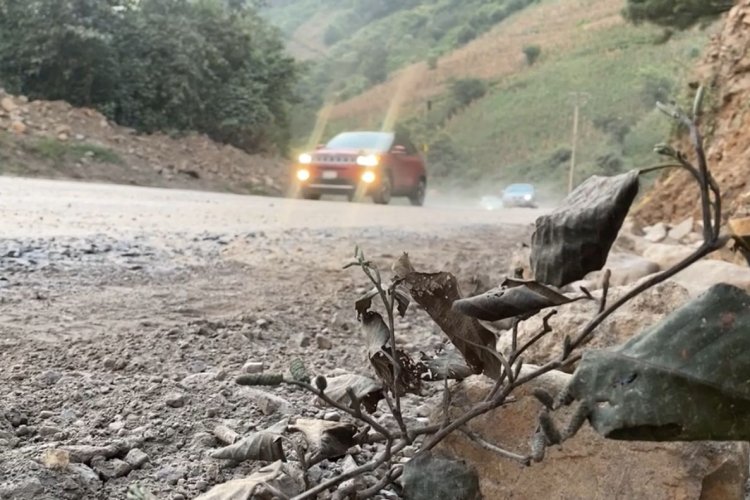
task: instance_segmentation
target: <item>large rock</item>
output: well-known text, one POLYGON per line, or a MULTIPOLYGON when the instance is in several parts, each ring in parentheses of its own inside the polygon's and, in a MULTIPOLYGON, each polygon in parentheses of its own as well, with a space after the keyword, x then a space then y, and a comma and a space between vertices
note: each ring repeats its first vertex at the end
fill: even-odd
POLYGON ((0 108, 9 113, 15 111, 18 107, 14 101, 11 97, 6 96, 1 99, 0 100, 0 108))
POLYGON ((698 262, 674 276, 673 280, 683 286, 689 291, 691 296, 696 297, 712 286, 718 283, 723 283, 730 284, 742 289, 750 292, 750 268, 718 260, 703 260, 698 262))
MULTIPOLYGON (((587 348, 601 348, 617 345, 640 333, 646 328, 654 325, 666 316, 690 300, 689 291, 679 284, 668 281, 653 287, 629 302, 612 315, 599 326, 587 348)), ((531 363, 543 364, 559 358, 565 336, 570 335, 573 339, 598 312, 598 301, 584 300, 554 308, 559 312, 549 320, 553 331, 549 333, 524 354, 524 359, 531 363)), ((519 325, 519 346, 523 344, 539 332, 542 326, 542 314, 524 322, 519 325)), ((507 352, 511 345, 511 333, 506 331, 500 338, 496 347, 502 352, 507 352)), ((631 289, 631 286, 610 289, 608 297, 609 304, 631 289)), ((599 299, 601 292, 595 292, 594 296, 599 299)))
POLYGON ((694 226, 694 219, 691 217, 689 217, 683 221, 670 229, 668 235, 669 239, 679 242, 685 239, 693 232, 694 226))
POLYGON ((610 286, 616 287, 628 285, 636 282, 645 277, 660 271, 661 267, 656 263, 636 255, 625 253, 610 253, 603 271, 595 271, 587 274, 583 280, 572 283, 563 289, 571 292, 580 290, 580 286, 585 286, 589 291, 601 289, 602 281, 605 270, 611 271, 610 286))
POLYGON ((662 222, 660 222, 654 225, 643 229, 645 233, 644 238, 648 241, 653 243, 657 243, 662 241, 666 239, 668 235, 669 229, 667 225, 662 222))
MULTIPOLYGON (((483 498, 492 499, 522 498, 532 500, 599 498, 737 500, 744 498, 744 487, 748 474, 748 445, 744 443, 654 443, 605 440, 586 424, 576 435, 561 447, 549 448, 543 462, 525 468, 480 446, 460 432, 452 434, 436 449, 446 457, 463 460, 478 470, 483 498)), ((536 388, 543 388, 554 395, 568 383, 569 376, 559 372, 552 372, 517 390, 515 402, 478 418, 468 424, 468 429, 490 443, 517 454, 526 455, 530 453, 530 439, 536 428, 541 405, 530 393, 536 388)), ((463 381, 453 392, 453 413, 455 417, 483 399, 494 383, 484 376, 476 376, 463 381)), ((554 417, 561 425, 566 425, 571 416, 569 409, 554 413, 554 417)), ((439 422, 442 417, 438 409, 432 419, 439 422)))
POLYGON ((675 245, 663 243, 655 243, 647 246, 642 253, 644 258, 657 264, 663 269, 667 269, 672 267, 692 254, 696 249, 688 246, 680 245, 675 245))

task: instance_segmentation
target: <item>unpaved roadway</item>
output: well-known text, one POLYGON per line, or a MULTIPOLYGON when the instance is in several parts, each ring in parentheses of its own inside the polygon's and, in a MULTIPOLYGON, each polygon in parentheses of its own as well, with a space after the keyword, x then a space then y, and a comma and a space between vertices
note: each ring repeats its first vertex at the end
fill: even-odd
MULTIPOLYGON (((339 370, 369 373, 352 303, 369 285, 358 270, 341 270, 357 243, 387 274, 391 261, 406 250, 419 270, 448 270, 458 275, 464 294, 494 286, 507 273, 514 248, 528 239, 538 211, 519 209, 490 212, 431 199, 425 207, 330 201, 309 201, 0 177, 0 498, 36 499, 123 498, 129 484, 140 483, 161 499, 194 498, 214 484, 244 476, 258 464, 227 464, 208 455, 218 445, 209 433, 220 422, 245 433, 277 421, 284 414, 323 417, 323 410, 310 405, 309 396, 282 388, 265 391, 284 400, 280 408, 232 383, 248 361, 263 363, 267 371, 284 371, 294 357, 304 357, 311 372, 329 375, 339 370), (139 468, 110 470, 117 462, 55 470, 40 463, 46 449, 70 445, 105 445, 124 440, 144 451, 150 460, 139 468)), ((400 342, 415 353, 435 350, 445 339, 422 312, 413 306, 398 326, 400 342)), ((337 473, 337 465, 324 463, 314 472, 323 478, 337 473)), ((423 402, 417 398, 405 403, 414 418, 419 418, 423 402)), ((377 451, 374 444, 356 459, 363 461, 377 451)))

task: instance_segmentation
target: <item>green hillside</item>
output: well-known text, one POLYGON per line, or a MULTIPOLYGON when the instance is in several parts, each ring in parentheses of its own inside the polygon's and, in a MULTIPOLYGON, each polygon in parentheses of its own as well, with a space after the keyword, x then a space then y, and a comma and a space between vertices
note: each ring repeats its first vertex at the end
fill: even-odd
POLYGON ((443 169, 445 176, 470 182, 490 177, 503 181, 553 182, 564 186, 571 152, 574 92, 580 92, 580 122, 577 150, 578 180, 593 173, 609 174, 653 163, 657 158, 651 153, 654 145, 665 140, 670 132, 671 122, 654 109, 657 100, 665 101, 684 95, 683 82, 691 62, 699 55, 706 38, 704 33, 683 33, 662 44, 653 43, 661 32, 652 28, 623 25, 598 33, 563 58, 542 60, 527 71, 494 84, 487 93, 445 124, 442 130, 457 148, 462 161, 447 162, 437 156, 433 158, 435 165, 443 169))

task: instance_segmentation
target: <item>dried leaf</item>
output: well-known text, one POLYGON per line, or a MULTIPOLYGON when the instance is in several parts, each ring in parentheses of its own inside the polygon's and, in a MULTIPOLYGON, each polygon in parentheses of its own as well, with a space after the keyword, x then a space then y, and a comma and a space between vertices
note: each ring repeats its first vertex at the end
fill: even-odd
POLYGON ((309 450, 315 458, 325 458, 336 459, 344 456, 349 449, 357 444, 354 438, 358 431, 357 427, 350 423, 331 422, 322 420, 302 419, 298 419, 294 425, 289 426, 290 431, 303 433, 309 447, 309 450))
POLYGON ((414 459, 405 464, 402 479, 403 483, 404 497, 410 500, 428 500, 441 499, 464 500, 478 500, 482 498, 479 485, 479 480, 476 470, 462 462, 436 456, 430 452, 419 453, 414 459))
POLYGON ((582 401, 590 410, 588 417, 591 424, 601 435, 612 439, 654 441, 732 440, 745 441, 750 439, 750 335, 750 296, 741 289, 720 283, 678 310, 654 327, 616 348, 586 353, 566 390, 576 400, 582 401))
MULTIPOLYGON (((391 353, 390 344, 390 330, 379 313, 369 311, 362 316, 362 327, 365 334, 368 350, 368 358, 378 376, 388 388, 393 388, 394 368, 394 360, 391 353)), ((401 368, 396 386, 396 390, 399 396, 409 393, 419 393, 421 386, 421 376, 425 369, 421 364, 415 363, 409 354, 402 350, 397 350, 396 354, 401 368)))
POLYGON ((390 339, 390 330, 379 313, 368 311, 362 315, 361 322, 366 341, 368 357, 371 358, 383 349, 388 347, 390 339))
POLYGON ((459 352, 454 348, 450 348, 443 351, 434 358, 423 357, 422 362, 428 369, 423 377, 424 380, 433 381, 449 379, 450 380, 462 380, 471 376, 473 372, 459 352))
POLYGON ((305 488, 304 473, 295 465, 278 461, 263 468, 246 478, 230 481, 214 487, 206 493, 196 498, 196 500, 269 500, 286 497, 290 498, 303 492, 305 488))
POLYGON ((263 431, 251 435, 242 439, 231 445, 218 449, 211 453, 211 457, 221 459, 226 459, 235 462, 241 462, 247 460, 254 460, 272 462, 279 460, 286 461, 285 455, 282 444, 282 435, 263 431))
POLYGON ((602 269, 606 262, 607 257, 639 188, 637 170, 613 177, 592 176, 570 193, 555 211, 538 219, 532 240, 531 263, 535 279, 540 282, 560 287, 580 279, 590 272, 602 269))
POLYGON ((410 299, 407 293, 400 289, 401 288, 397 288, 393 292, 397 307, 397 311, 402 318, 404 317, 408 309, 410 303, 410 299))
POLYGON ((359 317, 368 311, 372 306, 372 299, 377 296, 379 292, 375 286, 372 289, 356 300, 355 304, 355 308, 359 317))
POLYGON ((406 253, 392 265, 398 278, 402 279, 413 300, 423 307, 463 355, 468 365, 476 374, 483 373, 494 379, 499 378, 503 365, 495 355, 496 336, 476 320, 452 309, 453 303, 461 298, 456 278, 449 273, 428 274, 415 272, 406 253))
POLYGON ((497 321, 518 316, 534 314, 545 308, 558 306, 569 303, 575 300, 567 297, 549 288, 539 284, 530 282, 521 284, 510 288, 496 288, 478 296, 458 300, 452 305, 455 310, 465 315, 486 321, 497 321))
POLYGON ((383 384, 371 378, 355 374, 348 374, 326 379, 328 384, 326 391, 326 395, 335 402, 346 405, 350 402, 346 389, 351 389, 358 399, 361 400, 367 411, 371 413, 377 409, 377 404, 383 397, 383 384))

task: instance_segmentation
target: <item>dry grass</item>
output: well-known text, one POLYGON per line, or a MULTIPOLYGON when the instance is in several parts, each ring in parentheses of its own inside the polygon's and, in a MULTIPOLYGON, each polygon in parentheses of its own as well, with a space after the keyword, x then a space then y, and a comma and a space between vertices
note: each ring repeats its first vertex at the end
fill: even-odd
POLYGON ((403 100, 411 109, 415 109, 429 99, 442 93, 446 83, 453 79, 471 77, 487 79, 497 79, 523 71, 527 68, 522 49, 528 45, 539 45, 542 49, 542 58, 555 58, 575 47, 585 38, 596 32, 624 23, 619 13, 626 0, 548 0, 536 5, 531 6, 512 16, 478 39, 440 59, 436 70, 430 70, 424 62, 415 64, 394 73, 388 81, 334 107, 330 118, 338 121, 355 119, 361 123, 376 123, 383 120, 384 102, 388 102, 403 86, 402 80, 408 74, 409 85, 403 100))

